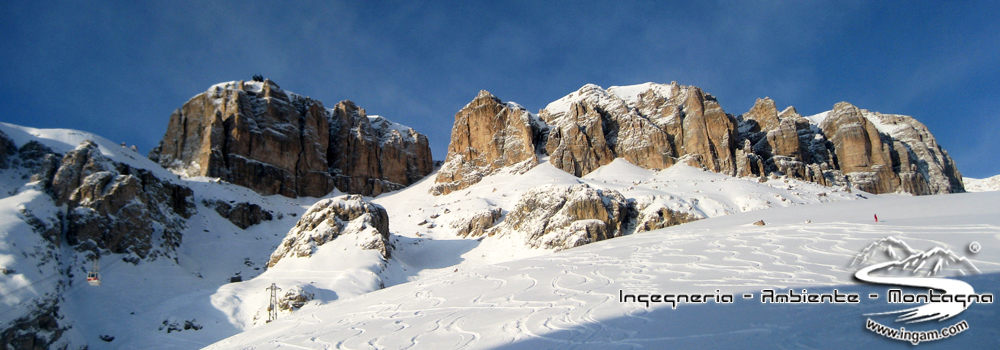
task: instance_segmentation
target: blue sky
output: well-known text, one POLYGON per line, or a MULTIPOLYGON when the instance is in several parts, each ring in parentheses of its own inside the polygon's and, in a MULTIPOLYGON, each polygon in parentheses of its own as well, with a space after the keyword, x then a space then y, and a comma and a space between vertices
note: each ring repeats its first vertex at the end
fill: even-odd
POLYGON ((266 1, 55 2, 7 1, 0 18, 0 121, 41 128, 71 128, 94 132, 115 141, 138 145, 144 154, 162 138, 171 111, 216 82, 245 79, 260 73, 289 90, 324 101, 328 108, 340 100, 351 99, 368 111, 416 128, 430 138, 435 159, 444 159, 454 114, 481 90, 487 90, 506 101, 515 101, 534 111, 590 82, 605 87, 654 81, 698 86, 718 97, 727 113, 742 114, 760 97, 771 96, 781 108, 792 104, 805 116, 827 110, 842 100, 872 111, 911 115, 927 125, 967 177, 1000 175, 1000 51, 1000 2, 838 1, 743 1, 641 2, 471 1, 418 3, 266 1))

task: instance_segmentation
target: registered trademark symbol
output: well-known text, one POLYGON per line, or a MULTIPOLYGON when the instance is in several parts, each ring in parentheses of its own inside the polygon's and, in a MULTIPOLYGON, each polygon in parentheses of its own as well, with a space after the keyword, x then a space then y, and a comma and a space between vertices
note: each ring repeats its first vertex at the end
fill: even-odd
POLYGON ((968 248, 971 253, 977 253, 981 250, 981 246, 980 243, 974 241, 974 242, 971 243, 968 248))

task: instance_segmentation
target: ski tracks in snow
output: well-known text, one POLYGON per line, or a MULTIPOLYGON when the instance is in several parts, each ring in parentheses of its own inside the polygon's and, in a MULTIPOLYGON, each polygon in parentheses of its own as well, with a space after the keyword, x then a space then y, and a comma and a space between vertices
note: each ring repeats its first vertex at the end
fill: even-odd
MULTIPOLYGON (((619 303, 619 292, 638 294, 714 293, 717 288, 726 294, 769 288, 852 284, 850 259, 874 239, 897 235, 921 245, 933 245, 943 232, 980 237, 1000 234, 1000 227, 989 225, 918 227, 833 222, 812 224, 790 224, 759 227, 747 225, 728 230, 678 229, 638 234, 628 239, 601 242, 558 253, 482 267, 408 283, 332 303, 276 322, 295 328, 296 332, 280 333, 280 340, 259 341, 267 347, 347 348, 356 349, 379 348, 491 348, 516 344, 529 339, 556 348, 635 348, 672 337, 661 334, 642 333, 644 325, 655 324, 652 311, 670 306, 664 303, 648 309, 641 303, 619 303)), ((227 342, 254 335, 243 334, 215 345, 223 349, 227 342)), ((742 329, 738 332, 767 332, 761 329, 742 329)), ((1000 266, 987 266, 996 271, 1000 266)))

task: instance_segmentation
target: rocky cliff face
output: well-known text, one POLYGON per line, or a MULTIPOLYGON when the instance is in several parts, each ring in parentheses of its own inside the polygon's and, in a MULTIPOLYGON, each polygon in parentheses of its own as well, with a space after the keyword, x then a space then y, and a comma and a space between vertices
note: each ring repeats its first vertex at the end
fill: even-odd
POLYGON ((437 184, 430 190, 434 194, 445 194, 462 189, 480 181, 482 177, 493 174, 505 167, 509 167, 511 172, 522 173, 537 164, 535 145, 542 131, 535 127, 537 123, 532 115, 520 106, 512 103, 504 103, 499 99, 486 91, 481 91, 476 98, 456 114, 447 157, 435 180, 437 184))
POLYGON ((89 139, 64 155, 55 152, 37 141, 30 141, 17 148, 9 138, 0 133, 0 144, 14 147, 16 153, 8 153, 8 163, 30 174, 30 181, 39 181, 41 186, 52 198, 56 206, 61 207, 58 223, 45 223, 40 220, 32 220, 35 230, 53 244, 59 244, 64 240, 81 251, 107 250, 117 254, 132 254, 141 259, 155 259, 161 256, 171 257, 174 250, 180 243, 185 220, 195 213, 192 191, 188 188, 157 177, 150 171, 110 160, 102 154, 97 144, 89 139))
POLYGON ((370 202, 357 195, 348 195, 322 200, 313 205, 290 231, 272 255, 267 266, 272 267, 285 257, 307 257, 312 255, 318 247, 344 236, 349 239, 354 239, 356 244, 363 249, 378 250, 386 260, 390 257, 389 222, 386 210, 381 206, 370 202))
POLYGON ((102 155, 96 144, 86 140, 74 150, 67 153, 56 170, 42 169, 41 179, 50 190, 56 205, 65 207, 65 237, 68 243, 82 250, 107 249, 116 254, 132 253, 143 259, 154 259, 160 256, 171 256, 174 249, 181 243, 184 220, 194 214, 193 192, 186 187, 161 180, 145 169, 139 169, 111 161, 102 155))
POLYGON ((351 193, 375 195, 405 187, 432 171, 432 159, 426 136, 380 117, 368 117, 364 110, 349 101, 340 102, 333 109, 326 109, 321 102, 282 90, 272 81, 258 82, 233 82, 218 84, 191 99, 171 115, 166 134, 158 147, 151 151, 149 157, 172 171, 188 176, 210 176, 253 189, 265 195, 278 194, 290 197, 305 196, 321 197, 335 189, 351 193))
MULTIPOLYGON (((961 176, 950 157, 936 142, 926 127, 910 117, 869 112, 844 102, 835 105, 833 110, 816 116, 803 117, 791 106, 779 112, 774 101, 768 98, 760 99, 748 112, 738 116, 727 114, 714 97, 693 86, 648 83, 638 85, 603 89, 595 85, 588 85, 546 106, 538 115, 539 123, 524 111, 516 124, 523 141, 531 134, 536 153, 548 154, 551 165, 580 177, 620 157, 643 168, 659 170, 680 162, 735 177, 781 175, 827 185, 855 186, 871 193, 905 192, 918 195, 964 192, 961 176)), ((463 188, 485 176, 516 163, 520 173, 537 163, 527 150, 492 146, 488 152, 475 152, 468 146, 468 124, 457 116, 449 157, 448 169, 479 169, 483 163, 490 163, 490 171, 475 171, 476 176, 461 177, 463 188)), ((511 127, 499 123, 512 118, 494 118, 494 123, 480 131, 482 135, 497 135, 511 127)), ((437 179, 439 187, 451 186, 456 180, 450 173, 437 179)), ((480 106, 479 97, 469 106, 480 106)))
POLYGON ((37 302, 33 311, 26 315, 12 321, 9 328, 0 330, 0 346, 4 349, 48 349, 59 348, 66 349, 67 345, 57 343, 61 340, 63 333, 70 327, 60 324, 58 300, 52 299, 37 302))
POLYGON ((680 86, 675 83, 670 85, 645 84, 635 88, 613 88, 605 90, 595 85, 586 85, 579 90, 548 105, 538 115, 554 129, 548 135, 546 149, 554 166, 578 176, 582 176, 618 158, 623 158, 634 164, 651 169, 663 169, 679 161, 727 174, 733 174, 733 133, 735 125, 722 110, 714 97, 695 87, 680 86))

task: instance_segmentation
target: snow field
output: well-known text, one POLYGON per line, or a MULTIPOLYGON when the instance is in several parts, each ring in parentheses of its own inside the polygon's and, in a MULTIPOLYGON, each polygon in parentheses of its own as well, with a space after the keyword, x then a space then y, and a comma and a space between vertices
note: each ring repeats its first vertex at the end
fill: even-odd
MULTIPOLYGON (((865 289, 852 281, 851 259, 871 243, 887 236, 899 237, 919 249, 941 246, 968 254, 971 261, 987 275, 972 279, 995 293, 1000 262, 1000 223, 996 206, 983 205, 1000 200, 997 193, 920 196, 881 196, 871 200, 820 204, 731 215, 600 242, 552 254, 475 268, 400 285, 320 307, 312 312, 292 316, 212 345, 211 349, 251 347, 266 349, 290 346, 316 347, 330 345, 346 348, 421 348, 429 346, 452 348, 489 348, 527 344, 548 348, 578 347, 621 348, 656 347, 664 340, 702 347, 736 347, 778 344, 774 340, 798 339, 799 345, 852 347, 860 342, 884 346, 895 344, 840 326, 829 327, 828 320, 812 315, 821 310, 830 313, 833 321, 861 326, 865 310, 858 306, 782 306, 774 309, 738 300, 734 305, 681 305, 676 311, 663 304, 650 306, 619 302, 619 290, 635 293, 714 293, 716 289, 738 295, 766 288, 806 287, 810 290, 865 289), (840 339, 838 343, 814 342, 801 334, 815 332, 827 340, 840 339), (978 241, 985 249, 972 255, 964 249, 970 241, 978 241), (876 225, 869 215, 877 211, 883 221, 876 225), (748 224, 761 218, 768 224, 762 227, 748 224), (719 326, 706 321, 727 321, 719 326), (688 322, 705 328, 685 327, 688 322)), ((976 305, 963 315, 979 333, 928 345, 989 344, 998 332, 995 307, 976 305)))

